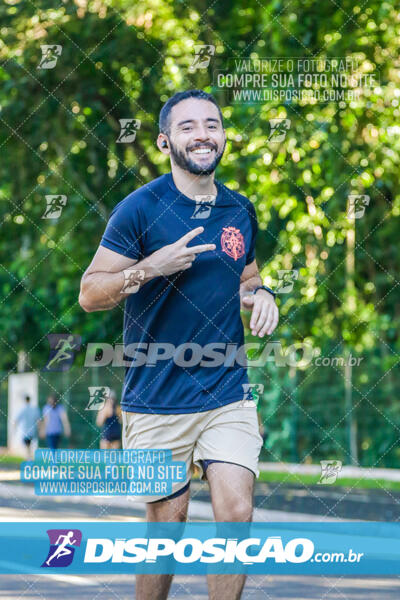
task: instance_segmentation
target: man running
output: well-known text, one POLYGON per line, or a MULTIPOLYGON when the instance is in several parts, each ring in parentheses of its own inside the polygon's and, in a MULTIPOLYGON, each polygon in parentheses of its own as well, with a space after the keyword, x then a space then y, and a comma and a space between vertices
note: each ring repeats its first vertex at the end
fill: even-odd
MULTIPOLYGON (((234 350, 245 343, 240 308, 252 309, 250 325, 253 335, 262 338, 277 327, 278 312, 273 293, 262 285, 255 258, 256 215, 252 202, 214 179, 214 172, 223 155, 226 139, 221 111, 212 96, 199 89, 173 95, 161 109, 157 145, 162 153, 170 157, 172 171, 132 192, 114 208, 97 252, 82 279, 79 303, 88 312, 113 308, 126 298, 124 317, 124 348, 136 344, 131 368, 127 368, 121 404, 123 419, 123 447, 127 449, 171 449, 174 460, 186 461, 187 481, 174 484, 170 496, 146 497, 148 522, 186 521, 192 465, 198 465, 209 484, 215 521, 252 521, 254 477, 258 475, 258 457, 262 445, 255 403, 243 405, 243 386, 248 384, 246 366, 235 361, 234 350), (140 273, 138 290, 131 294, 121 293, 133 270, 140 273), (208 201, 209 214, 197 222, 201 201, 208 201)), ((245 575, 208 575, 209 598, 234 600, 240 598, 245 581, 245 575)), ((172 575, 141 574, 136 577, 137 600, 167 599, 172 575)))

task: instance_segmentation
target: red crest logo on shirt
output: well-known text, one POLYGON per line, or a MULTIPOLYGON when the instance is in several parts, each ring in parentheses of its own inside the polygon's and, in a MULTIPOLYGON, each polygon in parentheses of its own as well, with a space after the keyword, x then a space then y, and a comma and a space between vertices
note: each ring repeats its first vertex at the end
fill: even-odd
POLYGON ((222 228, 223 232, 221 236, 221 247, 223 252, 225 252, 236 261, 245 254, 245 247, 244 240, 243 236, 239 229, 232 226, 222 228))

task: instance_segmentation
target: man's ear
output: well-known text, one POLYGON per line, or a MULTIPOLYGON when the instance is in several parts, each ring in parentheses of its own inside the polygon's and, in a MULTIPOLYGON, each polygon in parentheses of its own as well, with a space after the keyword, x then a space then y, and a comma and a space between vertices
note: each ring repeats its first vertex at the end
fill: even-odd
POLYGON ((167 154, 167 156, 170 152, 169 144, 167 136, 164 134, 160 133, 158 136, 157 141, 157 145, 159 149, 163 154, 167 154))

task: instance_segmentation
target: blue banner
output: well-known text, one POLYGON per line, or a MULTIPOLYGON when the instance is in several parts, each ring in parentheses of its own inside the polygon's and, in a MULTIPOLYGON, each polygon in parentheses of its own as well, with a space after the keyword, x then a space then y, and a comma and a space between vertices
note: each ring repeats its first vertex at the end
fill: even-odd
POLYGON ((187 574, 230 573, 303 575, 400 575, 400 524, 376 522, 282 523, 149 523, 103 522, 53 523, 17 522, 0 524, 0 573, 42 573, 47 572, 71 574, 120 573, 168 573, 187 574))

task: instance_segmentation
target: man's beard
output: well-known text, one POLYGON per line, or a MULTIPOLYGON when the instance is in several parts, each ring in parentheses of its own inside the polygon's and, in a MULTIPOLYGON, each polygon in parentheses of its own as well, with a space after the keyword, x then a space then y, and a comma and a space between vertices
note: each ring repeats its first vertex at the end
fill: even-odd
MULTIPOLYGON (((197 164, 182 151, 179 150, 169 141, 172 159, 177 166, 195 175, 210 175, 214 172, 222 157, 226 146, 226 139, 224 145, 220 153, 216 153, 214 159, 210 165, 206 167, 197 164)), ((197 144, 197 147, 204 147, 204 144, 197 144)), ((207 148, 212 146, 210 144, 206 144, 207 148)), ((211 148, 216 149, 214 145, 211 148)))

